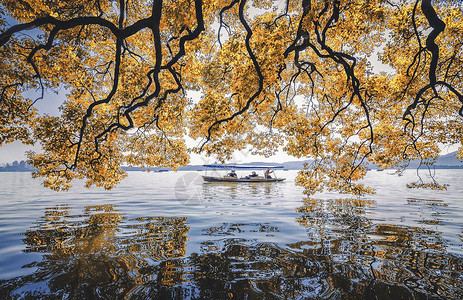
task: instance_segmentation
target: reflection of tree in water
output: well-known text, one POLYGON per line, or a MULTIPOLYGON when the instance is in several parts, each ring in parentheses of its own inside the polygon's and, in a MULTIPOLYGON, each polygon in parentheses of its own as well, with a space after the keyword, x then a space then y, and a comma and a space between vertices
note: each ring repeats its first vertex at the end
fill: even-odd
POLYGON ((113 237, 119 224, 123 217, 114 210, 114 206, 110 205, 105 205, 86 207, 83 215, 74 216, 70 215, 71 207, 62 205, 46 209, 45 214, 37 223, 34 229, 26 232, 24 241, 27 245, 26 252, 54 252, 54 255, 73 255, 79 253, 93 252, 96 248, 100 251, 109 246, 106 241, 108 237, 113 237))
POLYGON ((307 229, 309 239, 284 246, 268 243, 258 242, 258 238, 242 238, 260 232, 267 234, 277 233, 279 229, 265 223, 249 224, 225 224, 219 227, 211 227, 204 233, 212 238, 202 243, 202 255, 192 257, 192 263, 196 268, 194 275, 199 296, 206 298, 222 299, 228 297, 258 299, 273 299, 277 298, 302 299, 320 298, 327 299, 424 299, 435 298, 462 299, 463 293, 460 283, 463 277, 463 260, 446 253, 444 242, 438 232, 416 227, 385 224, 376 224, 368 218, 366 209, 374 203, 368 200, 343 200, 308 200, 297 210, 301 214, 297 221, 307 229))
POLYGON ((85 298, 176 299, 309 299, 317 298, 332 299, 374 299, 379 296, 383 299, 425 299, 429 297, 459 299, 463 297, 460 283, 463 277, 462 260, 445 253, 444 243, 438 232, 412 227, 376 223, 368 218, 365 210, 373 203, 365 200, 307 200, 298 210, 298 222, 307 229, 308 239, 287 246, 263 241, 266 237, 280 234, 279 229, 270 223, 226 223, 203 230, 203 240, 199 252, 186 257, 187 232, 186 218, 166 217, 125 219, 110 205, 87 208, 82 215, 72 216, 69 207, 62 206, 49 209, 33 229, 25 233, 26 251, 40 251, 44 253, 44 260, 29 266, 38 268, 33 274, 0 282, 0 292, 23 297, 81 299, 85 298))
POLYGON ((320 200, 308 199, 297 211, 302 214, 297 220, 301 225, 305 226, 309 234, 309 241, 291 245, 296 249, 301 249, 306 257, 311 257, 315 260, 323 263, 325 269, 331 271, 323 276, 331 277, 334 290, 356 294, 364 296, 377 294, 385 297, 406 298, 420 296, 446 297, 456 299, 462 298, 463 292, 459 283, 463 276, 463 260, 446 253, 445 244, 439 232, 416 227, 377 223, 369 219, 365 209, 373 203, 365 200, 320 200))
POLYGON ((111 298, 111 295, 127 295, 142 283, 151 264, 156 263, 160 281, 164 284, 171 282, 178 272, 167 261, 159 264, 159 260, 173 259, 184 256, 189 228, 185 225, 186 218, 170 217, 137 218, 125 221, 112 205, 86 207, 82 215, 70 215, 71 207, 59 206, 47 209, 44 215, 33 229, 25 233, 26 252, 45 252, 41 262, 36 262, 24 267, 34 267, 38 269, 32 274, 0 283, 0 290, 4 295, 22 293, 21 297, 29 296, 38 297, 47 297, 52 295, 59 298, 63 297, 72 299, 111 298), (12 291, 19 287, 19 291, 12 291))

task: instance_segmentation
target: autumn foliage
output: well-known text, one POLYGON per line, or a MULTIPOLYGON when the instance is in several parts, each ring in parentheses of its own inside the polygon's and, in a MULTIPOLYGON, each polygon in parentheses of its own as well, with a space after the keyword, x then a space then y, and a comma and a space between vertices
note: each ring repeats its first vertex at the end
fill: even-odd
MULTIPOLYGON (((190 152, 214 155, 221 161, 230 160, 235 150, 250 149, 256 154, 270 156, 281 147, 291 155, 315 160, 299 173, 298 182, 309 194, 326 189, 359 194, 372 191, 356 182, 364 176, 368 164, 374 163, 383 168, 404 169, 411 160, 418 159, 425 165, 433 165, 442 145, 461 145, 463 137, 463 74, 463 9, 460 1, 428 0, 327 0, 320 1, 172 0, 69 1, 4 0, 0 6, 0 145, 17 140, 27 143, 40 143, 43 153, 29 153, 29 160, 37 169, 35 176, 45 177, 45 185, 55 189, 67 189, 74 178, 87 179, 87 184, 111 188, 125 176, 120 165, 176 167, 188 164, 190 152), (33 105, 38 101, 47 101, 47 94, 59 89, 67 92, 58 116, 40 115, 33 105), (191 148, 185 141, 188 136, 198 143, 191 148), (191 91, 202 96, 193 98, 191 91)), ((460 146, 459 156, 463 158, 463 150, 460 146)))

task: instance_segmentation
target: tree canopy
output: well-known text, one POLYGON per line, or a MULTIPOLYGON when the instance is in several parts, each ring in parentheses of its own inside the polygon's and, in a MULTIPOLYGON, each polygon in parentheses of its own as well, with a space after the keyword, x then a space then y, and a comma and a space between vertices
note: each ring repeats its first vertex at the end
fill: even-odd
MULTIPOLYGON (((356 182, 365 175, 368 164, 401 170, 412 160, 419 159, 425 167, 434 163, 443 145, 460 145, 458 155, 463 159, 463 89, 462 82, 463 6, 459 0, 288 0, 284 1, 216 0, 70 0, 3 0, 0 6, 0 145, 17 140, 27 143, 39 142, 44 152, 28 154, 30 163, 38 169, 34 176, 45 177, 45 185, 57 190, 68 188, 73 178, 87 179, 87 184, 111 188, 125 176, 120 165, 171 167, 175 168, 188 164, 190 152, 217 156, 220 161, 230 160, 235 150, 250 148, 254 154, 270 156, 280 148, 293 156, 312 158, 314 162, 301 171, 297 181, 310 194, 326 189, 359 194, 372 191, 356 182), (37 101, 46 101, 46 94, 60 89, 67 92, 58 116, 39 114, 34 106, 37 101), (381 73, 373 61, 375 55, 385 68, 381 73), (201 95, 198 100, 188 95, 192 90, 201 95), (185 142, 186 137, 198 143, 192 147, 185 142)), ((442 187, 435 183, 418 182, 416 186, 442 187)))

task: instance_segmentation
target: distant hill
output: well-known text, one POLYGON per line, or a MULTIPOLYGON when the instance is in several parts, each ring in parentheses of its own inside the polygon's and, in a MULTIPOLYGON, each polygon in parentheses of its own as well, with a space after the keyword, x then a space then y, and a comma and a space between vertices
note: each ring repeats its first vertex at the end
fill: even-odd
MULTIPOLYGON (((434 167, 438 169, 455 168, 463 168, 463 161, 455 157, 457 151, 440 156, 437 161, 434 167)), ((263 165, 268 166, 282 166, 286 169, 291 170, 301 170, 304 166, 305 162, 309 164, 313 162, 313 160, 306 160, 304 161, 291 161, 280 163, 258 162, 254 162, 243 164, 236 164, 239 165, 252 165, 259 166, 263 165)), ((179 170, 186 171, 191 171, 204 170, 205 168, 201 165, 191 165, 179 168, 179 170)), ((417 168, 419 165, 419 160, 411 161, 409 168, 417 168)), ((376 169, 376 166, 372 165, 371 168, 376 169)))
POLYGON ((455 154, 456 156, 457 151, 444 155, 440 156, 437 161, 436 165, 441 166, 463 166, 463 160, 456 158, 455 154))
MULTIPOLYGON (((456 157, 457 151, 455 151, 444 155, 440 156, 434 166, 434 168, 439 169, 446 169, 463 168, 463 161, 457 158, 456 157)), ((419 160, 415 160, 410 162, 409 168, 416 168, 419 166, 420 162, 419 160)))
MULTIPOLYGON (((457 151, 440 156, 437 161, 434 167, 438 169, 453 168, 463 168, 463 161, 455 157, 457 151)), ((282 166, 286 169, 291 170, 301 170, 304 166, 305 163, 309 164, 313 162, 313 160, 306 160, 304 161, 289 161, 281 163, 258 162, 254 162, 236 165, 248 165, 263 166, 261 165, 270 166, 282 166)), ((184 171, 196 171, 206 169, 201 165, 190 165, 188 166, 179 168, 179 170, 184 171)), ((411 161, 409 168, 417 168, 419 165, 419 160, 411 161)), ((372 165, 371 168, 376 169, 376 166, 372 165)))

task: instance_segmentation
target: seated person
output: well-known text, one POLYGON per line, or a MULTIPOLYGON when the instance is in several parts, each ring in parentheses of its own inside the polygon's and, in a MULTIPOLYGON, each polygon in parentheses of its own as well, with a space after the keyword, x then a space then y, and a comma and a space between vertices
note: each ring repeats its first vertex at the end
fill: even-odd
POLYGON ((257 175, 255 171, 253 171, 252 174, 251 174, 248 176, 249 178, 258 177, 258 173, 257 175))
POLYGON ((235 171, 233 170, 227 175, 231 177, 237 178, 237 175, 235 171))
POLYGON ((274 172, 269 169, 267 169, 264 174, 265 179, 270 179, 273 177, 269 176, 271 175, 269 174, 274 172))
POLYGON ((252 173, 253 174, 248 175, 243 178, 247 179, 250 179, 258 177, 258 176, 254 170, 252 173))

